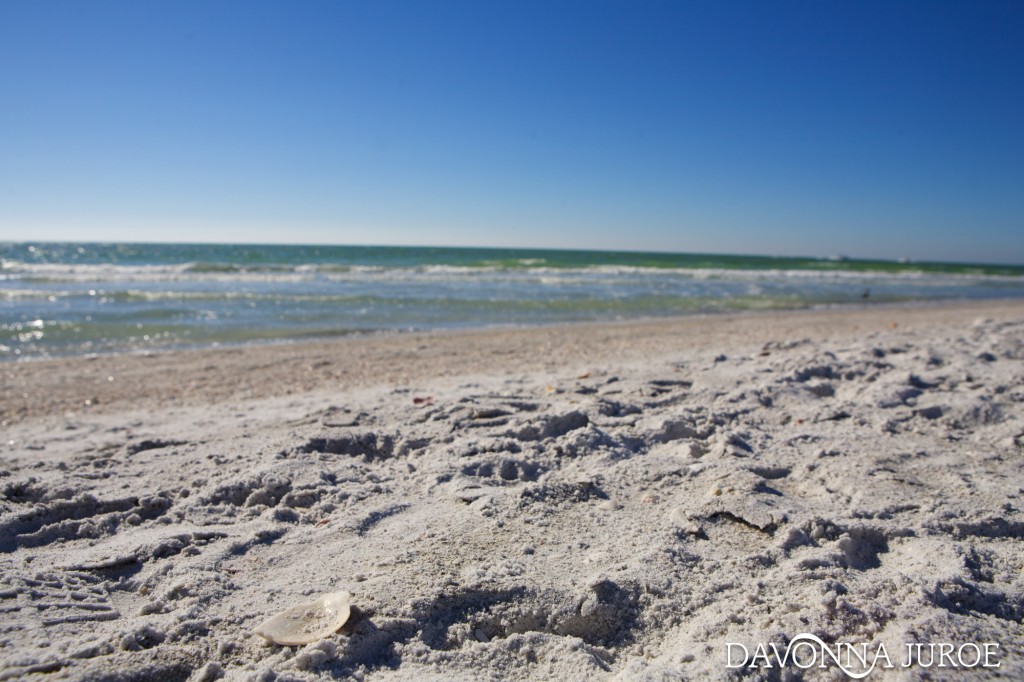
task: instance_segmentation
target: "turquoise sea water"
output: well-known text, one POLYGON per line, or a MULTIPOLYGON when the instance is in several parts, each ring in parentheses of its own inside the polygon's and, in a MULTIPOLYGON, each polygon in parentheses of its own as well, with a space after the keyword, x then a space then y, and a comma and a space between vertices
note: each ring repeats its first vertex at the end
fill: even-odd
POLYGON ((992 266, 852 260, 622 252, 386 247, 146 244, 0 243, 0 359, 131 351, 308 338, 383 331, 525 325, 592 320, 611 320, 752 309, 782 309, 919 300, 1024 298, 1024 266, 992 266))

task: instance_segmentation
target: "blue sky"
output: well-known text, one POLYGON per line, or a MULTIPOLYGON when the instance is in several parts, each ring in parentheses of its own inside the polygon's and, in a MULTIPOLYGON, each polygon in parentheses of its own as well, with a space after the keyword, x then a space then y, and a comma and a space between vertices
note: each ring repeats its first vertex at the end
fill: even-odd
POLYGON ((213 241, 521 246, 872 257, 1024 263, 1024 2, 965 2, 369 2, 137 2, 0 0, 0 239, 213 241))

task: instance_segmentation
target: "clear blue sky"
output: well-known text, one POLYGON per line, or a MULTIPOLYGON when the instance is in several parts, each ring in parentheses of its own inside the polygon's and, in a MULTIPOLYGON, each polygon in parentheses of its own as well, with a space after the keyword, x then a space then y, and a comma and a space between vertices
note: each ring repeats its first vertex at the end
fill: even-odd
POLYGON ((199 241, 488 245, 879 257, 1024 263, 1024 3, 1015 1, 599 2, 184 1, 0 0, 0 239, 199 241))

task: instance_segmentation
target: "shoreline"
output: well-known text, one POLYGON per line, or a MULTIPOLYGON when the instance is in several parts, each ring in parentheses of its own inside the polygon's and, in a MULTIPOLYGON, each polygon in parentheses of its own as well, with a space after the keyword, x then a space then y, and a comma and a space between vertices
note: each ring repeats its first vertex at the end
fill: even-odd
POLYGON ((540 366, 553 371, 561 365, 636 360, 673 352, 680 342, 734 348, 826 334, 848 335, 900 326, 931 324, 935 313, 967 325, 977 317, 1014 315, 1024 310, 1024 300, 933 302, 818 309, 756 311, 600 322, 584 322, 528 327, 476 329, 449 329, 402 333, 385 333, 283 343, 35 359, 0 363, 0 426, 41 416, 71 413, 105 413, 132 406, 209 404, 228 399, 253 399, 277 397, 330 388, 343 390, 385 384, 404 386, 433 377, 488 371, 507 373, 535 368, 541 351, 540 366), (126 395, 119 382, 143 382, 145 395, 126 395))

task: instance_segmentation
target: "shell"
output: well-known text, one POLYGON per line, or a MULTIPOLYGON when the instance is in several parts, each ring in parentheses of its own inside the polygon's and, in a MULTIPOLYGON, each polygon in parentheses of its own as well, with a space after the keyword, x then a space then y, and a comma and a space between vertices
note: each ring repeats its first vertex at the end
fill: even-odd
POLYGON ((331 635, 347 622, 350 614, 351 595, 344 591, 326 594, 314 602, 294 606, 266 620, 255 629, 255 633, 272 643, 289 646, 302 645, 317 641, 331 635))

